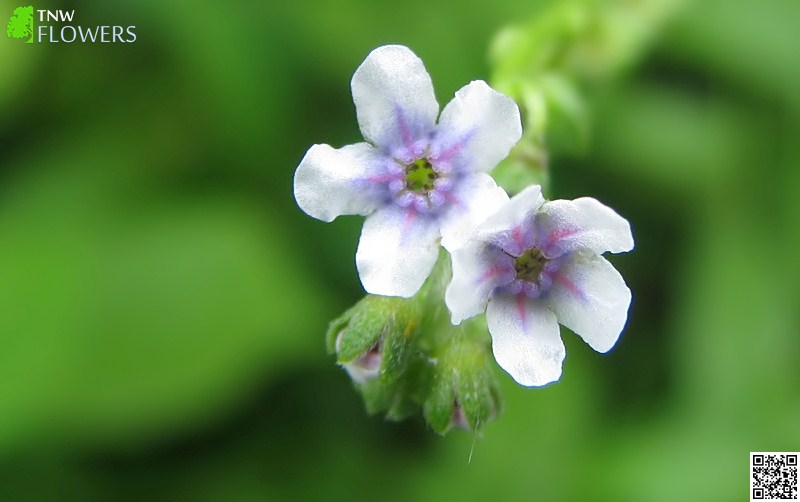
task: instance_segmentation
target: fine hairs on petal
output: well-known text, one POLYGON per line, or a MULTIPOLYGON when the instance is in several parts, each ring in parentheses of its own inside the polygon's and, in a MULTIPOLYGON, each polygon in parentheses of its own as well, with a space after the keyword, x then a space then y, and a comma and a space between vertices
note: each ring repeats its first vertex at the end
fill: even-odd
POLYGON ((565 357, 565 349, 560 337, 556 316, 544 305, 538 302, 509 295, 497 295, 491 299, 488 306, 486 319, 492 338, 492 346, 495 357, 499 365, 520 384, 526 386, 542 386, 560 379, 562 363, 565 357))
POLYGON ((470 140, 460 150, 457 155, 462 163, 470 164, 472 170, 482 172, 489 171, 505 158, 520 139, 522 134, 521 120, 518 106, 512 99, 496 91, 483 81, 479 80, 470 83, 459 90, 452 101, 442 111, 439 123, 439 130, 456 138, 469 136, 470 140))
POLYGON ((438 257, 438 229, 434 223, 425 219, 413 217, 413 212, 403 208, 389 207, 378 211, 368 217, 363 227, 356 256, 356 262, 362 282, 368 293, 389 296, 411 297, 418 291, 430 273, 438 257))
POLYGON ((335 149, 328 145, 313 145, 308 151, 297 168, 294 179, 294 196, 300 208, 309 215, 326 222, 333 221, 337 216, 351 214, 364 215, 369 214, 377 208, 379 200, 376 194, 365 194, 362 180, 366 179, 377 170, 379 160, 373 147, 366 143, 360 143, 335 149))
POLYGON ((351 82, 351 88, 359 125, 364 138, 376 145, 390 149, 400 145, 405 141, 418 139, 433 130, 439 110, 439 105, 435 97, 432 81, 421 59, 408 48, 400 45, 386 45, 373 50, 355 72, 351 82), (407 131, 401 130, 403 126, 408 127, 407 131))

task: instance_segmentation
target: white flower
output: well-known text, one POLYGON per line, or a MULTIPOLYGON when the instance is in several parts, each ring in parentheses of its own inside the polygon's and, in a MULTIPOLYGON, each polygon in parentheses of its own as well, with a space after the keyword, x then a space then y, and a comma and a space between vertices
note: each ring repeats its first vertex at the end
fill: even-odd
POLYGON ((526 386, 539 386, 558 380, 565 354, 558 327, 559 322, 572 330, 598 352, 606 352, 614 346, 626 321, 631 294, 620 274, 599 254, 631 251, 634 245, 629 222, 593 198, 544 202, 539 186, 531 186, 513 198, 478 227, 473 238, 462 248, 452 253, 453 279, 446 292, 445 301, 452 314, 452 323, 457 324, 486 310, 486 319, 492 338, 493 351, 498 364, 519 383, 526 386))
POLYGON ((364 288, 371 294, 407 297, 414 296, 437 261, 439 242, 450 251, 463 244, 472 229, 509 198, 486 173, 505 157, 521 137, 521 125, 518 107, 511 99, 493 90, 484 81, 474 81, 459 90, 440 115, 431 80, 421 60, 408 47, 393 45, 380 47, 371 52, 354 74, 351 86, 361 132, 367 141, 337 149, 327 145, 312 145, 298 166, 294 180, 294 193, 298 204, 307 214, 326 222, 345 214, 368 215, 363 228, 356 256, 357 267, 364 288))

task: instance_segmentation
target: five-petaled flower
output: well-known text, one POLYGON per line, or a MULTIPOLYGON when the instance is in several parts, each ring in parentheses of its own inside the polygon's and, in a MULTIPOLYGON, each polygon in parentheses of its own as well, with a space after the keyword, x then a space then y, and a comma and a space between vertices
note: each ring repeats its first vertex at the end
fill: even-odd
POLYGON ((631 251, 634 245, 629 223, 615 212, 592 198, 544 202, 539 186, 530 186, 510 200, 477 228, 473 237, 465 246, 452 254, 453 278, 446 292, 445 301, 452 314, 453 325, 486 311, 486 319, 492 339, 492 347, 497 363, 522 385, 539 386, 558 380, 565 353, 558 326, 559 322, 572 330, 598 352, 607 352, 615 344, 626 321, 631 294, 620 274, 599 254, 631 251))
POLYGON ((521 137, 521 125, 518 107, 510 98, 492 89, 484 81, 474 81, 459 90, 440 115, 431 80, 421 60, 405 46, 390 45, 374 49, 355 72, 351 84, 360 130, 367 141, 335 149, 328 145, 312 145, 295 172, 294 191, 298 205, 308 214, 325 222, 345 214, 367 215, 355 257, 363 287, 371 294, 410 297, 416 293, 430 273, 438 257, 439 244, 451 251, 463 245, 474 228, 508 199, 505 193, 486 172, 504 158, 521 137))

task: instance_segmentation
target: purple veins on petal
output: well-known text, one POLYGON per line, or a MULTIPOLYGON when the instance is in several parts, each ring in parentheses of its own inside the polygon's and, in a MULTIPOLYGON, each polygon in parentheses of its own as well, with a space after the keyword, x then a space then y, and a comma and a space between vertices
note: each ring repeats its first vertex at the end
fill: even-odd
POLYGON ((399 106, 395 106, 398 124, 398 125, 403 141, 404 146, 409 150, 409 153, 412 153, 413 141, 404 112, 399 106))
POLYGON ((401 243, 403 243, 407 240, 413 229, 415 220, 417 219, 417 212, 410 207, 406 209, 405 217, 403 223, 403 227, 401 233, 401 243))
POLYGON ((512 229, 511 236, 513 242, 515 246, 515 250, 518 249, 523 250, 528 246, 524 237, 522 227, 517 226, 512 229))
MULTIPOLYGON (((513 274, 513 271, 509 270, 509 267, 502 265, 498 264, 486 270, 483 275, 479 278, 478 283, 480 284, 505 275, 513 274)), ((510 276, 508 281, 513 280, 513 276, 510 276)))
POLYGON ((532 247, 534 238, 533 236, 526 233, 522 226, 519 225, 512 228, 509 232, 498 235, 498 237, 495 244, 508 254, 517 257, 521 256, 526 250, 532 247))
POLYGON ((383 174, 371 176, 365 179, 370 183, 381 184, 389 183, 390 184, 396 181, 403 181, 398 179, 397 175, 392 174, 388 173, 389 174, 383 174))
POLYGON ((475 133, 471 131, 462 136, 460 139, 438 151, 433 151, 430 158, 432 162, 441 163, 449 166, 450 161, 462 151, 465 146, 469 143, 475 133))
POLYGON ((462 210, 466 210, 466 205, 457 197, 451 192, 444 192, 444 195, 447 201, 453 206, 457 207, 462 210))
POLYGON ((402 145, 402 150, 393 156, 409 164, 422 156, 427 145, 427 141, 418 141, 413 134, 407 117, 403 109, 399 106, 395 106, 395 111, 398 125, 398 129, 401 137, 402 145))

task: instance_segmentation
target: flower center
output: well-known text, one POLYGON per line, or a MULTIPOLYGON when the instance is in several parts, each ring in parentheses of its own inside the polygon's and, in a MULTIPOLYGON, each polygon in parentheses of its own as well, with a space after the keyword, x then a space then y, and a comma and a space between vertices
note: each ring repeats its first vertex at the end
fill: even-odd
POLYGON ((421 158, 406 166, 406 177, 405 181, 407 190, 424 195, 428 194, 434 188, 436 180, 439 176, 430 163, 426 158, 421 158))
POLYGON ((538 248, 532 248, 527 250, 520 256, 515 259, 514 267, 518 279, 533 283, 538 283, 540 275, 547 260, 538 248))

